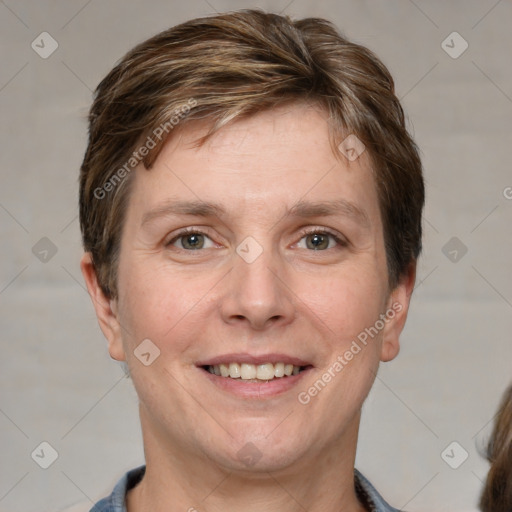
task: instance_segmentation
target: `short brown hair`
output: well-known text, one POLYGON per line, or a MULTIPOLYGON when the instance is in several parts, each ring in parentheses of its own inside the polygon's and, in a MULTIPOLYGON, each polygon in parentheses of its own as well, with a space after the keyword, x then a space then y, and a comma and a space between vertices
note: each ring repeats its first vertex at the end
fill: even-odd
POLYGON ((394 288, 411 263, 417 259, 421 249, 421 215, 424 202, 424 188, 421 163, 416 145, 407 132, 402 108, 395 94, 393 80, 388 70, 371 51, 344 38, 329 21, 316 18, 298 20, 258 10, 244 10, 191 20, 160 33, 132 49, 97 86, 89 117, 89 139, 80 174, 80 221, 85 251, 90 251, 100 285, 107 296, 116 297, 117 264, 124 215, 129 197, 130 171, 140 160, 149 170, 176 122, 183 124, 200 119, 211 121, 211 128, 200 144, 230 121, 291 101, 304 101, 318 103, 329 115, 331 144, 334 150, 342 138, 352 133, 363 142, 371 159, 383 221, 390 287, 394 288), (141 144, 147 151, 137 153, 141 144))

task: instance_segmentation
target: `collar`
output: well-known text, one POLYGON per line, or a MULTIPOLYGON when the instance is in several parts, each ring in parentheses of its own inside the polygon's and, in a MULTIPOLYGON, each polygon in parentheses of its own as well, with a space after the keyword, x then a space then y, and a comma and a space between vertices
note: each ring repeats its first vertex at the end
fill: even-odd
MULTIPOLYGON (((145 473, 146 466, 141 466, 127 472, 119 481, 116 485, 111 495, 97 503, 89 512, 127 512, 125 500, 127 492, 138 484, 142 479, 145 473)), ((356 469, 354 471, 355 488, 358 497, 365 506, 369 512, 399 512, 398 510, 388 505, 368 480, 356 469)))

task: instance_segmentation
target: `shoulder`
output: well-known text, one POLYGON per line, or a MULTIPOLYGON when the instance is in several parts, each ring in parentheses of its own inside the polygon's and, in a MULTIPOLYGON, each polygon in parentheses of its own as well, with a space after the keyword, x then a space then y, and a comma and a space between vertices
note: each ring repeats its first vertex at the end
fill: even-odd
POLYGON ((102 499, 95 504, 90 501, 77 503, 71 507, 65 509, 59 512, 126 512, 125 500, 127 492, 138 484, 142 479, 145 473, 145 466, 141 466, 127 472, 117 483, 110 495, 102 499))
POLYGON ((67 508, 61 510, 58 512, 89 512, 91 508, 92 504, 91 502, 87 501, 82 501, 84 502, 77 503, 67 508))
POLYGON ((402 512, 389 505, 370 482, 356 469, 354 469, 355 488, 358 496, 369 509, 373 512, 402 512))

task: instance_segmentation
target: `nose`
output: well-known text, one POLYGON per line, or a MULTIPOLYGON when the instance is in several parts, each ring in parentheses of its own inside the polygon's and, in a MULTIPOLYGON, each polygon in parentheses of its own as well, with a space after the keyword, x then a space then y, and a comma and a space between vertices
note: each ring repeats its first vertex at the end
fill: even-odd
POLYGON ((277 256, 270 249, 266 249, 253 261, 245 259, 238 254, 234 254, 234 263, 232 271, 228 274, 223 291, 221 307, 221 312, 224 322, 234 325, 246 325, 254 330, 262 331, 272 326, 283 326, 292 321, 295 313, 295 308, 293 302, 293 293, 287 282, 284 267, 284 262, 280 262, 277 256))

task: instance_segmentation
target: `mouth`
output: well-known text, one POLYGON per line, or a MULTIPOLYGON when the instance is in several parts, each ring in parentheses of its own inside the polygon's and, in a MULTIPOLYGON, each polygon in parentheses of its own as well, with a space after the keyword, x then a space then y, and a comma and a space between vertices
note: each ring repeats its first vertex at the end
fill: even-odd
POLYGON ((295 376, 310 368, 312 365, 295 365, 290 363, 280 362, 268 362, 261 364, 257 364, 233 362, 210 365, 204 365, 200 367, 212 374, 223 378, 234 379, 240 379, 241 381, 254 383, 269 382, 278 379, 285 379, 291 376, 295 376))
POLYGON ((254 398, 259 399, 275 397, 291 390, 314 366, 307 361, 282 354, 270 354, 255 356, 242 353, 221 356, 200 362, 195 365, 206 375, 208 381, 219 389, 241 398, 254 398))

